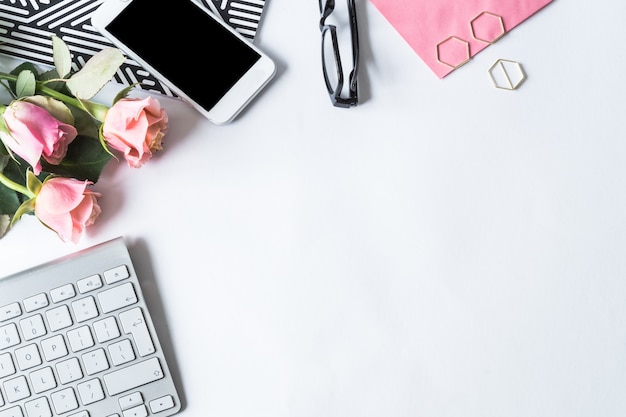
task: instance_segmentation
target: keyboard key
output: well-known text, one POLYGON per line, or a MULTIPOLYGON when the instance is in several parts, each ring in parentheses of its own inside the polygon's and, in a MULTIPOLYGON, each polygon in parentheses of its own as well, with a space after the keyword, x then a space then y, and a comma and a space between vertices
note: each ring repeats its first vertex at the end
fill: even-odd
POLYGON ((34 296, 28 298, 23 301, 25 311, 29 313, 48 306, 49 304, 47 296, 45 293, 41 293, 34 296))
POLYGON ((131 409, 123 411, 123 417, 147 417, 148 413, 145 405, 141 404, 141 405, 135 407, 131 409))
POLYGON ((92 375, 110 368, 107 361, 104 349, 100 348, 93 351, 83 354, 82 358, 86 374, 88 375, 92 375))
POLYGON ((15 378, 4 382, 3 384, 6 395, 7 402, 12 403, 21 400, 30 396, 30 393, 26 379, 24 376, 19 376, 15 378))
POLYGON ((137 307, 124 312, 119 315, 121 325, 126 334, 132 334, 139 356, 146 356, 156 352, 147 326, 141 309, 137 307))
POLYGON ((20 327, 22 331, 25 341, 28 341, 37 338, 46 334, 46 330, 42 316, 39 314, 35 315, 27 318, 20 321, 20 327))
POLYGON ((142 396, 140 392, 135 392, 130 394, 120 397, 118 401, 121 409, 124 410, 134 407, 138 405, 143 404, 143 400, 142 396))
POLYGON ((103 284, 101 279, 99 275, 96 274, 82 279, 77 282, 78 291, 82 294, 101 288, 103 284))
POLYGON ((74 316, 77 322, 83 322, 89 320, 98 316, 98 312, 96 306, 95 301, 93 297, 90 296, 85 298, 72 302, 72 311, 74 312, 74 316))
POLYGON ((104 382, 110 396, 115 395, 151 382, 155 381, 164 377, 164 375, 160 364, 158 358, 156 357, 143 361, 104 375, 104 382))
POLYGON ((50 295, 53 303, 58 303, 65 300, 72 298, 76 295, 76 293, 72 284, 67 284, 60 287, 54 289, 50 291, 50 295))
POLYGON ((107 284, 112 284, 127 278, 130 276, 126 265, 121 265, 117 267, 104 272, 104 277, 107 284))
POLYGON ((101 383, 99 379, 96 378, 79 384, 78 383, 77 387, 82 404, 87 405, 101 400, 105 398, 105 395, 101 383))
POLYGON ((121 341, 111 344, 108 348, 111 359, 114 366, 118 366, 136 359, 132 348, 130 340, 126 339, 121 341))
POLYGON ((13 318, 20 316, 22 313, 19 303, 15 302, 4 306, 0 308, 0 322, 6 321, 13 318))
POLYGON ((13 361, 9 353, 0 354, 0 379, 13 374, 16 372, 13 361))
POLYGON ((103 291, 98 294, 98 298, 103 313, 108 313, 121 308, 134 304, 138 302, 137 296, 131 283, 126 283, 116 287, 103 291))
POLYGON ((64 339, 62 335, 58 335, 41 341, 41 345, 45 359, 48 361, 52 361, 61 357, 66 356, 68 352, 64 339))
POLYGON ((16 406, 9 409, 4 410, 0 411, 0 417, 24 417, 20 407, 16 406))
POLYGON ((46 311, 46 316, 50 330, 53 331, 57 331, 63 329, 72 325, 72 320, 70 314, 69 309, 67 305, 61 305, 61 306, 54 308, 50 310, 46 311))
POLYGON ((67 416, 68 417, 90 417, 89 412, 85 410, 83 410, 78 412, 67 416))
POLYGON ((149 406, 152 413, 155 414, 166 410, 174 407, 174 401, 172 395, 167 395, 162 397, 161 397, 154 400, 150 401, 149 406))
POLYGON ((71 330, 67 332, 67 336, 70 347, 73 352, 77 352, 94 346, 94 342, 89 326, 83 326, 78 328, 71 330))
POLYGON ((78 404, 77 399, 74 392, 71 387, 52 393, 50 397, 52 401, 56 414, 62 414, 74 410, 78 408, 78 404))
POLYGON ((93 328, 95 332, 97 341, 100 343, 103 343, 114 339, 120 336, 120 332, 116 321, 114 317, 107 317, 107 318, 93 323, 93 328))
POLYGON ((26 413, 28 417, 52 417, 52 412, 49 405, 47 398, 41 397, 34 400, 25 403, 26 413))
POLYGON ((35 393, 40 393, 56 388, 57 385, 51 368, 49 367, 45 367, 35 371, 30 374, 31 384, 35 393))
POLYGON ((17 327, 14 322, 10 324, 0 327, 0 350, 6 349, 6 348, 14 346, 20 343, 20 339, 18 334, 17 327))
POLYGON ((42 363, 41 357, 36 344, 31 344, 15 350, 14 354, 19 368, 21 370, 26 370, 39 365, 42 363))
POLYGON ((77 358, 70 358, 70 359, 60 362, 56 364, 57 373, 61 384, 66 384, 77 380, 82 378, 83 376, 79 363, 77 358))

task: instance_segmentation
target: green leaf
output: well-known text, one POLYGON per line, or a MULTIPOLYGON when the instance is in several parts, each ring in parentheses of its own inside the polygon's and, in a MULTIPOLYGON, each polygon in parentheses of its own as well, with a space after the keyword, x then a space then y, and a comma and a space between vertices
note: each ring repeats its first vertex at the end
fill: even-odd
POLYGON ((102 124, 99 129, 98 136, 99 134, 99 140, 102 147, 111 157, 116 159, 117 161, 117 157, 113 154, 109 148, 103 133, 103 130, 104 124, 102 124))
POLYGON ((69 146, 66 156, 59 165, 51 165, 42 160, 42 166, 43 170, 53 174, 84 180, 88 179, 94 183, 98 181, 102 171, 112 156, 103 148, 98 140, 92 137, 82 136, 78 136, 69 146))
MULTIPOLYGON (((0 141, 0 156, 10 155, 9 152, 2 141, 1 139, 0 141)), ((4 133, 8 134, 8 131, 6 130, 6 126, 4 126, 4 133)), ((3 124, 0 120, 0 130, 2 130, 2 126, 1 125, 3 124)), ((0 170, 1 172, 1 168, 0 170)))
POLYGON ((4 214, 0 214, 0 238, 2 238, 7 232, 9 228, 10 224, 11 217, 8 215, 4 214))
POLYGON ((36 86, 36 80, 34 75, 32 71, 28 70, 24 70, 19 73, 16 84, 16 94, 18 98, 31 96, 35 94, 36 86))
POLYGON ((19 193, 8 188, 1 184, 0 185, 0 215, 8 215, 12 216, 14 214, 21 203, 19 197, 19 193))
POLYGON ((71 94, 69 90, 66 87, 66 81, 59 81, 60 77, 56 69, 52 69, 41 74, 39 79, 45 82, 45 86, 52 89, 63 93, 67 95, 71 94))
MULTIPOLYGON (((11 218, 22 202, 21 199, 22 195, 19 193, 1 184, 0 185, 0 215, 9 215, 11 218)), ((9 157, 10 156, 3 155, 0 159, 2 161, 0 170, 5 176, 13 181, 24 184, 23 178, 20 178, 17 162, 9 157)))
POLYGON ((113 77, 115 73, 121 65, 126 59, 120 50, 113 48, 107 48, 102 50, 89 59, 82 69, 71 76, 67 83, 67 86, 74 96, 80 99, 89 100, 101 90, 113 77))
POLYGON ((85 111, 72 107, 71 110, 75 121, 73 126, 77 129, 78 135, 82 136, 86 136, 94 138, 98 136, 99 126, 99 122, 95 121, 91 115, 85 111))
POLYGON ((135 83, 126 87, 120 91, 118 93, 114 98, 113 103, 114 105, 118 101, 122 99, 127 97, 130 92, 131 91, 137 86, 141 84, 142 83, 135 83))
MULTIPOLYGON (((24 195, 6 187, 0 183, 0 238, 4 236, 10 229, 13 224, 24 214, 31 214, 34 209, 34 199, 30 199, 24 195)), ((14 159, 3 159, 3 164, 7 164, 2 169, 3 174, 12 181, 21 184, 26 184, 26 172, 21 168, 28 164, 18 162, 17 157, 14 159)), ((47 176, 49 174, 43 173, 39 177, 47 176)))
POLYGON ((70 73, 71 69, 71 54, 69 49, 63 40, 53 34, 52 39, 53 57, 55 68, 57 72, 61 78, 65 78, 70 73))
MULTIPOLYGON (((24 62, 13 69, 10 74, 18 77, 20 73, 24 71, 30 71, 34 76, 36 80, 38 80, 39 74, 38 70, 33 63, 29 62, 24 62)), ((16 82, 14 81, 8 81, 8 85, 13 96, 18 96, 16 92, 17 91, 16 82)))
POLYGON ((32 192, 35 195, 37 195, 41 189, 42 185, 42 182, 32 171, 28 170, 27 173, 27 186, 28 190, 32 192))
POLYGON ((25 214, 27 214, 33 212, 35 208, 35 198, 32 198, 27 200, 19 206, 14 215, 11 221, 10 226, 11 226, 16 222, 21 219, 21 217, 25 214))
POLYGON ((33 63, 29 62, 24 62, 13 69, 10 73, 10 74, 14 75, 18 75, 23 71, 27 70, 32 72, 35 76, 36 80, 37 78, 38 80, 39 74, 38 70, 33 63))
MULTIPOLYGON (((14 182, 25 185, 27 184, 27 172, 29 165, 23 159, 13 153, 3 170, 3 174, 9 179, 14 182)), ((27 197, 20 193, 18 193, 19 202, 23 202, 27 197)), ((41 181, 48 175, 46 172, 42 172, 38 177, 41 181)))

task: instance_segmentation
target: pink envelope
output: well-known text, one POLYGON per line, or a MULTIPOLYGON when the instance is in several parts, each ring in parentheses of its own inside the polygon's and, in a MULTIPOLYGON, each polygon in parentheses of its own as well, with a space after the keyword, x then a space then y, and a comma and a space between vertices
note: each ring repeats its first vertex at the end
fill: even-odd
POLYGON ((471 57, 499 39, 519 24, 553 0, 371 0, 376 7, 440 79, 444 77, 468 61, 471 57))

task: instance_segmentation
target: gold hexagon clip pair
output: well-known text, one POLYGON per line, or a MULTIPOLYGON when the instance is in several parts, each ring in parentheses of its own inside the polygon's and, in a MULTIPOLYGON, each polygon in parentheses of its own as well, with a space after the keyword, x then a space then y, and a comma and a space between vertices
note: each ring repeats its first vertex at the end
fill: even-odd
MULTIPOLYGON (((438 62, 455 70, 470 61, 471 57, 470 46, 469 42, 456 36, 450 36, 445 39, 436 45, 436 58, 438 62), (449 55, 444 58, 443 55, 449 55)), ((471 34, 474 39, 492 44, 505 35, 506 31, 502 16, 484 10, 476 16, 469 22, 471 34)))

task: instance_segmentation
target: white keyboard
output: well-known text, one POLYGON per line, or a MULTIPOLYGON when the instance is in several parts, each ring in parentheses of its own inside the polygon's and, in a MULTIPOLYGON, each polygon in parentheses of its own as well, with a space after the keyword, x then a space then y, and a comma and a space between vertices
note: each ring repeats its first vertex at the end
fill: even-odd
POLYGON ((171 416, 181 410, 180 402, 127 249, 121 237, 0 280, 0 417, 122 417, 171 416))

